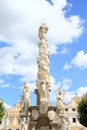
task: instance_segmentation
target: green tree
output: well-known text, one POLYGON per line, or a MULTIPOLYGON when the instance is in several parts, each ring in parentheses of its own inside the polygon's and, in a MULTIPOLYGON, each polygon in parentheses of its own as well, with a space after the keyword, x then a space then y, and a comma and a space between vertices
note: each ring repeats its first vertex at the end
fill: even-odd
POLYGON ((0 98, 0 121, 1 121, 5 113, 5 109, 3 100, 0 98))
POLYGON ((87 126, 87 93, 83 95, 80 102, 78 104, 77 109, 78 115, 78 119, 80 123, 81 124, 85 126, 86 128, 87 126))

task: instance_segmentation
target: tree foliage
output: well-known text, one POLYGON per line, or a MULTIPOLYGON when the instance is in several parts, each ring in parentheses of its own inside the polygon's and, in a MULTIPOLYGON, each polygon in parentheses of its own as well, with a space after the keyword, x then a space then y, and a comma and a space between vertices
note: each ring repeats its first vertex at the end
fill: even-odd
POLYGON ((5 113, 5 109, 3 100, 1 98, 0 101, 0 121, 1 121, 5 113))
POLYGON ((87 92, 84 96, 83 94, 83 98, 82 96, 80 103, 79 101, 77 108, 78 115, 78 119, 80 123, 81 124, 85 126, 86 128, 87 126, 87 92))

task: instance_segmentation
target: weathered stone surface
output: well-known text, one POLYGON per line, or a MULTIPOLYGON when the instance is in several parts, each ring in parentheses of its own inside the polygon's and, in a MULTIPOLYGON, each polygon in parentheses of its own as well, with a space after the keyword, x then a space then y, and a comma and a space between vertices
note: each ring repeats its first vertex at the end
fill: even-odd
POLYGON ((24 82, 23 93, 21 96, 21 101, 20 102, 22 110, 21 108, 21 114, 26 115, 28 114, 28 109, 30 105, 30 96, 28 84, 27 82, 24 82))
POLYGON ((37 120, 39 117, 39 111, 37 109, 33 109, 32 112, 32 116, 33 120, 37 120))
POLYGON ((44 126, 40 127, 40 129, 38 130, 50 130, 49 126, 44 126))
POLYGON ((20 130, 28 130, 28 126, 30 121, 30 118, 28 117, 24 117, 20 119, 20 123, 22 127, 22 129, 20 130))
POLYGON ((44 24, 43 24, 39 27, 38 34, 40 40, 38 44, 39 50, 39 54, 37 58, 37 63, 38 67, 37 78, 36 84, 37 88, 36 87, 35 92, 37 95, 37 105, 35 106, 30 106, 30 98, 29 89, 27 83, 24 83, 23 93, 21 103, 20 101, 22 108, 21 112, 22 112, 20 123, 22 127, 22 130, 70 130, 69 124, 66 120, 64 112, 65 109, 63 101, 64 99, 64 94, 61 89, 58 89, 57 100, 57 106, 53 107, 49 102, 50 86, 51 86, 50 81, 50 75, 49 66, 50 62, 49 60, 50 54, 48 50, 48 45, 47 41, 46 34, 48 30, 48 27, 44 24), (29 112, 29 116, 28 114, 29 112), (67 126, 69 127, 66 127, 67 126))
POLYGON ((57 114, 64 114, 65 111, 64 100, 65 91, 64 94, 60 88, 58 89, 57 102, 57 114))
POLYGON ((46 34, 48 30, 48 27, 44 24, 42 24, 39 28, 38 33, 38 37, 39 35, 40 40, 38 44, 39 50, 39 56, 37 58, 38 70, 37 77, 37 81, 36 83, 38 90, 40 98, 40 104, 44 103, 48 103, 49 92, 50 82, 49 66, 50 63, 49 58, 50 54, 47 49, 48 45, 47 44, 46 34))
POLYGON ((44 104, 40 104, 40 108, 39 111, 40 109, 40 114, 44 115, 45 114, 47 113, 48 109, 48 104, 42 103, 44 104))

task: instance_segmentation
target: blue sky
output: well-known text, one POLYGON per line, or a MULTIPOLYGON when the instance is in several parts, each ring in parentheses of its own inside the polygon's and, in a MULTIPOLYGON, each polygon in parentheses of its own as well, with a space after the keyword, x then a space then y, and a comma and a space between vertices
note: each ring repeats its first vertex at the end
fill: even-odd
POLYGON ((87 77, 86 79, 87 71, 87 37, 87 6, 87 0, 81 1, 83 0, 55 0, 51 1, 41 0, 31 0, 33 1, 25 0, 15 0, 11 1, 11 0, 6 1, 4 0, 0 0, 0 97, 4 99, 6 107, 12 106, 20 100, 19 96, 22 92, 23 82, 28 82, 31 93, 30 92, 31 101, 31 105, 36 105, 36 95, 34 94, 34 90, 36 87, 36 80, 37 68, 36 59, 38 55, 38 47, 37 43, 39 42, 38 33, 38 29, 42 22, 44 21, 47 25, 49 29, 47 35, 49 51, 51 52, 50 63, 50 68, 51 90, 49 99, 55 106, 56 102, 57 89, 61 86, 61 89, 66 91, 65 102, 70 102, 70 99, 74 97, 76 94, 80 96, 84 94, 87 90, 87 77))

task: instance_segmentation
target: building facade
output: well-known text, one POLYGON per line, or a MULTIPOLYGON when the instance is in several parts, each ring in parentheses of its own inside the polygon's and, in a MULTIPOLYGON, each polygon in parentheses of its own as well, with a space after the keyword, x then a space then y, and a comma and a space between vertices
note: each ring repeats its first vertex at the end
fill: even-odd
POLYGON ((78 102, 79 102, 81 98, 79 96, 75 96, 71 101, 70 103, 66 104, 65 105, 65 110, 66 116, 69 121, 71 128, 71 130, 87 130, 87 128, 83 126, 79 123, 78 118, 77 108, 78 102))
POLYGON ((20 114, 20 109, 21 111, 20 104, 18 103, 15 105, 14 106, 12 109, 7 110, 6 115, 6 129, 4 130, 21 130, 21 126, 19 125, 18 121, 20 114))

